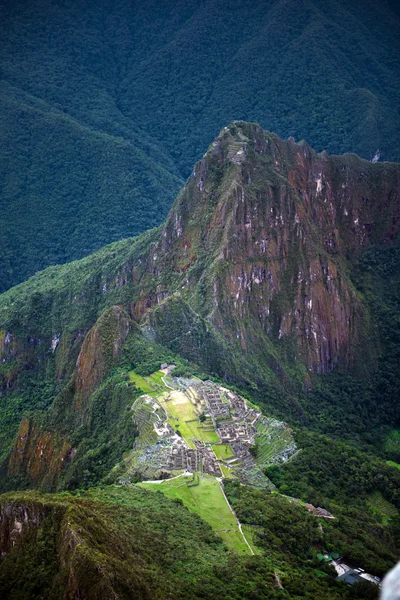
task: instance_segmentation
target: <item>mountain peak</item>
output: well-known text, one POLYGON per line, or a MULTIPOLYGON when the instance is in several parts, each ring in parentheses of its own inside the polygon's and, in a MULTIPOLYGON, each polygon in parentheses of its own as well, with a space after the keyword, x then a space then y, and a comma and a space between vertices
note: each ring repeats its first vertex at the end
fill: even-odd
MULTIPOLYGON (((306 144, 282 139, 255 124, 239 122, 224 128, 197 164, 170 211, 165 225, 142 236, 113 245, 86 259, 67 266, 51 268, 3 295, 0 301, 0 335, 3 390, 11 392, 23 371, 54 370, 57 390, 65 384, 53 406, 53 412, 86 427, 95 390, 122 360, 120 354, 132 335, 140 339, 138 349, 152 342, 202 367, 207 372, 232 381, 270 389, 311 387, 314 374, 340 369, 374 372, 379 351, 371 306, 356 288, 352 260, 372 243, 387 244, 398 234, 400 221, 400 164, 371 163, 352 155, 333 157, 317 154, 306 144)), ((20 446, 16 446, 9 466, 12 472, 41 473, 41 449, 49 437, 29 418, 21 422, 20 446)), ((71 446, 60 441, 47 446, 55 461, 48 480, 58 477, 59 466, 71 460, 71 446)))
MULTIPOLYGON (((57 335, 67 326, 76 339, 81 339, 76 332, 95 324, 75 308, 78 301, 86 306, 85 315, 96 314, 96 310, 119 303, 153 337, 195 362, 204 363, 214 372, 246 380, 284 373, 293 360, 307 380, 307 373, 330 371, 338 367, 351 368, 358 364, 368 367, 368 356, 360 357, 359 348, 371 335, 368 310, 352 282, 352 259, 372 243, 387 243, 398 235, 400 219, 399 209, 400 166, 393 163, 371 163, 352 155, 333 157, 315 153, 306 143, 283 140, 254 123, 236 121, 223 129, 197 164, 171 209, 164 226, 137 239, 129 252, 125 249, 107 265, 100 256, 95 261, 94 289, 88 292, 84 284, 69 291, 63 276, 58 289, 63 293, 56 302, 51 291, 53 285, 44 273, 23 285, 20 290, 43 289, 41 281, 46 281, 46 303, 54 307, 52 320, 47 319, 48 309, 40 323, 36 317, 30 318, 30 308, 13 309, 24 300, 17 290, 4 297, 2 329, 12 335, 13 342, 5 347, 5 356, 14 356, 23 342, 13 324, 20 322, 23 314, 32 339, 42 338, 48 330, 57 335), (71 316, 67 325, 58 318, 66 309, 71 316), (15 294, 19 302, 11 301, 15 294)), ((366 344, 371 362, 376 352, 372 344, 366 344)), ((83 261, 75 268, 85 270, 83 261)))
MULTIPOLYGON (((350 277, 348 260, 372 241, 389 241, 398 233, 399 209, 396 190, 399 184, 399 164, 376 165, 352 155, 333 157, 316 153, 304 142, 296 143, 293 139, 283 140, 254 123, 235 121, 223 129, 197 164, 172 209, 149 261, 153 287, 152 298, 171 298, 171 276, 181 298, 186 298, 189 305, 227 339, 231 340, 245 352, 259 351, 265 361, 271 341, 293 340, 299 357, 309 371, 330 371, 340 364, 348 368, 356 362, 356 349, 366 332, 367 320, 350 277)), ((147 301, 139 306, 149 306, 147 301)))

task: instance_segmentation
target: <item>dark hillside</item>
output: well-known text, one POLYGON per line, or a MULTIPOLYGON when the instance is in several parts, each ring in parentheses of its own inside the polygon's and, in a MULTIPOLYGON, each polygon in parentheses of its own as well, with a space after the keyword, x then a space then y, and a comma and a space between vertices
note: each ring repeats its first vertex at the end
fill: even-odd
POLYGON ((194 171, 172 208, 164 226, 131 239, 115 243, 82 260, 46 270, 0 296, 0 385, 3 392, 0 419, 4 424, 1 462, 6 485, 40 485, 51 490, 59 484, 60 473, 77 485, 85 479, 84 461, 92 462, 98 477, 105 475, 118 454, 129 445, 134 434, 127 412, 135 397, 127 372, 137 361, 148 375, 165 362, 186 359, 207 373, 247 390, 258 403, 282 418, 339 438, 371 444, 382 454, 382 429, 375 439, 373 431, 394 426, 398 417, 398 360, 399 218, 399 163, 371 163, 354 155, 332 156, 316 153, 306 144, 283 140, 252 123, 236 122, 222 130, 194 171))
POLYGON ((9 86, 5 86, 0 98, 1 107, 0 126, 4 133, 2 151, 2 212, 0 218, 0 248, 1 290, 7 289, 49 264, 63 263, 81 257, 102 246, 104 242, 118 240, 123 235, 135 235, 150 227, 156 226, 168 211, 171 200, 181 186, 182 180, 174 174, 163 153, 145 143, 102 132, 57 108, 9 86))
MULTIPOLYGON (((132 600, 157 600, 161 599, 184 600, 227 598, 231 600, 304 599, 349 600, 353 597, 347 586, 336 581, 329 567, 321 566, 315 555, 313 544, 318 538, 316 521, 301 507, 292 507, 285 499, 269 498, 262 524, 274 513, 274 532, 289 542, 289 548, 275 535, 268 531, 270 544, 267 548, 261 537, 266 531, 260 527, 260 548, 255 556, 241 556, 229 551, 222 541, 202 519, 188 511, 179 500, 168 499, 161 494, 130 486, 110 486, 85 493, 44 495, 37 493, 13 493, 0 496, 0 548, 2 555, 0 563, 0 593, 3 600, 61 600, 132 600), (282 590, 277 584, 277 571, 282 590)), ((243 492, 245 504, 250 507, 264 498, 255 491, 243 492)), ((234 486, 231 495, 239 492, 234 486)))
POLYGON ((395 3, 334 0, 259 0, 253 3, 182 0, 138 2, 131 0, 89 2, 85 0, 63 0, 2 2, 0 41, 1 104, 0 197, 0 289, 6 289, 46 266, 78 258, 109 242, 135 234, 162 222, 182 181, 223 125, 234 119, 253 120, 284 137, 305 138, 317 151, 325 148, 331 153, 353 151, 370 160, 379 149, 382 159, 399 160, 400 118, 396 100, 400 94, 399 55, 400 24, 395 3))

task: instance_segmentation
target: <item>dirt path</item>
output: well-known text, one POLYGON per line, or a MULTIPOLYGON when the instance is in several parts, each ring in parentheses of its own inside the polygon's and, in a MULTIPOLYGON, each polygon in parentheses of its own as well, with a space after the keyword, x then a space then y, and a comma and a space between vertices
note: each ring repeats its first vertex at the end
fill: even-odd
POLYGON ((219 484, 222 493, 229 508, 236 520, 238 525, 239 530, 245 542, 249 549, 251 554, 253 555, 255 554, 249 543, 246 538, 245 534, 243 533, 242 526, 235 512, 230 504, 224 491, 222 482, 220 478, 216 478, 219 484))
POLYGON ((173 477, 167 479, 155 480, 144 480, 144 481, 140 483, 143 483, 160 484, 171 481, 172 480, 181 477, 193 475, 194 474, 188 471, 186 471, 184 472, 173 477))
POLYGON ((166 382, 165 377, 164 375, 161 379, 166 387, 172 390, 174 390, 176 389, 172 387, 166 382))

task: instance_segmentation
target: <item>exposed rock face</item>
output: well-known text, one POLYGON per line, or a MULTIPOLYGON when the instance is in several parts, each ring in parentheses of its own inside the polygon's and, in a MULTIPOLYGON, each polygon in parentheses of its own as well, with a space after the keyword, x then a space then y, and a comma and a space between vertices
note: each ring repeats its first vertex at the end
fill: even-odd
POLYGON ((40 483, 41 486, 48 489, 52 489, 56 484, 61 471, 74 454, 74 450, 68 440, 57 434, 53 431, 52 432, 44 430, 27 418, 24 418, 21 422, 16 441, 10 458, 9 467, 9 471, 10 475, 23 475, 33 482, 40 483))
POLYGON ((7 555, 20 540, 26 535, 27 531, 39 527, 43 517, 43 510, 41 511, 38 506, 33 507, 29 505, 20 503, 14 503, 12 501, 0 507, 0 557, 7 555))
MULTIPOLYGON (((130 318, 120 306, 114 306, 104 312, 86 336, 76 363, 73 385, 66 388, 60 399, 58 410, 62 420, 69 409, 69 404, 73 402, 73 412, 76 426, 86 424, 90 416, 88 409, 88 399, 106 377, 119 355, 123 344, 130 330, 130 318)), ((50 432, 26 417, 21 422, 9 463, 9 475, 21 475, 36 486, 46 489, 54 489, 62 470, 75 456, 76 451, 66 434, 59 435, 53 428, 50 432)))
MULTIPOLYGON (((360 328, 367 327, 363 307, 350 280, 348 260, 369 243, 390 241, 398 234, 400 220, 400 165, 369 163, 353 155, 334 157, 316 154, 304 143, 285 141, 263 131, 259 126, 240 122, 224 129, 198 164, 170 214, 160 240, 152 252, 152 274, 164 298, 171 290, 166 289, 164 273, 172 268, 181 275, 180 290, 188 295, 193 306, 227 338, 239 340, 243 350, 249 352, 261 343, 265 336, 279 345, 281 341, 294 340, 299 355, 311 372, 327 372, 339 364, 347 368, 353 366, 355 349, 360 340, 360 328), (198 285, 206 287, 202 300, 190 293, 198 285)), ((139 313, 158 303, 154 293, 141 301, 139 313)))
MULTIPOLYGON (((357 346, 368 333, 368 315, 352 284, 349 267, 351 258, 370 243, 387 243, 398 234, 400 221, 400 169, 398 164, 368 162, 353 155, 329 157, 324 153, 317 155, 304 143, 296 144, 293 140, 283 141, 254 124, 236 122, 222 131, 194 170, 171 210, 165 226, 115 267, 112 275, 93 277, 86 286, 72 293, 67 288, 60 302, 76 304, 76 314, 81 303, 90 308, 109 295, 116 304, 121 297, 121 305, 111 309, 110 317, 122 344, 129 330, 127 311, 135 320, 150 323, 153 334, 166 344, 172 339, 161 332, 155 312, 165 312, 164 325, 168 320, 167 312, 180 313, 185 305, 186 316, 180 322, 188 321, 189 312, 204 320, 204 329, 211 328, 242 352, 271 355, 271 345, 279 349, 289 344, 291 356, 301 361, 310 372, 327 372, 339 365, 348 368, 354 364, 357 346)), ((25 328, 33 327, 35 333, 21 340, 13 329, 4 327, 1 338, 2 360, 9 364, 16 355, 24 354, 24 361, 34 364, 40 349, 42 361, 50 351, 56 356, 58 377, 66 377, 70 373, 60 357, 69 356, 69 347, 80 348, 75 377, 76 407, 83 405, 100 381, 105 363, 115 360, 119 349, 110 347, 96 324, 83 339, 90 327, 65 334, 62 321, 57 320, 50 334, 35 330, 28 317, 25 328)), ((65 309, 46 299, 55 315, 65 309)), ((13 373, 3 375, 4 387, 12 384, 13 373)))
POLYGON ((75 409, 80 418, 81 422, 84 417, 84 411, 88 398, 96 389, 115 362, 119 355, 123 344, 130 330, 130 319, 126 312, 119 306, 113 306, 101 316, 94 326, 87 334, 84 341, 76 363, 75 388, 75 409))
MULTIPOLYGON (((283 141, 254 124, 237 122, 224 129, 195 168, 172 208, 164 226, 124 245, 123 252, 111 251, 104 265, 101 253, 70 266, 69 279, 57 279, 56 269, 38 275, 34 283, 26 282, 23 294, 8 292, 7 301, 0 303, 0 375, 4 394, 10 392, 19 372, 55 362, 55 377, 66 383, 56 409, 77 426, 89 424, 89 398, 115 366, 134 319, 148 336, 219 374, 240 381, 265 381, 276 374, 283 385, 288 379, 288 367, 294 366, 308 386, 310 373, 324 373, 340 367, 348 370, 363 364, 367 370, 377 354, 376 338, 371 329, 369 310, 352 282, 352 259, 363 249, 372 243, 385 244, 396 238, 400 227, 400 164, 371 163, 352 155, 333 157, 315 153, 304 143, 283 141)), ((35 484, 56 480, 73 447, 64 436, 64 445, 33 423, 23 420, 10 461, 10 473, 25 473, 35 484), (45 474, 44 463, 51 464, 50 474, 45 474)))

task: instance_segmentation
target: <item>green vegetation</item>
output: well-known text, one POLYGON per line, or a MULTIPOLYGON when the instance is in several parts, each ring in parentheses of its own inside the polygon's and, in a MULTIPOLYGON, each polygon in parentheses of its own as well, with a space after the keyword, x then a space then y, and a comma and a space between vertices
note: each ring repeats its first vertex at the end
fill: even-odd
POLYGON ((255 526, 254 535, 258 545, 264 549, 277 550, 290 553, 293 558, 297 557, 303 560, 313 555, 313 544, 319 543, 318 522, 304 508, 291 504, 288 500, 276 494, 267 494, 253 488, 240 485, 237 481, 225 480, 224 485, 227 496, 238 516, 239 520, 245 524, 255 526))
POLYGON ((280 576, 285 592, 290 598, 307 597, 313 598, 332 597, 344 598, 353 597, 351 592, 347 586, 336 582, 331 565, 322 565, 317 557, 318 551, 325 545, 325 534, 321 535, 317 519, 309 514, 305 508, 276 493, 265 493, 250 487, 240 485, 237 481, 225 480, 224 485, 226 494, 240 521, 245 524, 244 529, 250 532, 258 552, 273 560, 276 571, 280 576), (304 579, 301 583, 298 578, 302 572, 304 579))
POLYGON ((233 477, 232 470, 230 467, 225 466, 225 465, 220 463, 220 467, 223 475, 223 477, 228 478, 233 477))
POLYGON ((292 441, 292 431, 286 426, 278 428, 276 423, 272 420, 267 424, 260 421, 257 425, 258 435, 256 438, 256 446, 254 451, 257 464, 262 468, 268 464, 274 456, 278 456, 292 441))
POLYGON ((157 396, 161 393, 165 392, 169 388, 167 388, 162 380, 163 373, 156 372, 147 377, 144 377, 138 374, 133 371, 129 371, 129 380, 134 383, 136 387, 144 393, 153 396, 157 396))
POLYGON ((143 490, 111 487, 103 489, 94 489, 82 496, 75 498, 67 495, 43 496, 36 494, 3 496, 0 501, 2 507, 9 505, 18 515, 18 506, 26 506, 29 514, 35 514, 40 527, 32 526, 29 532, 0 564, 0 589, 5 599, 18 593, 18 598, 59 598, 61 591, 90 598, 136 597, 146 599, 169 596, 172 592, 183 598, 196 597, 196 583, 201 576, 213 578, 212 564, 224 563, 226 559, 222 543, 215 537, 207 524, 191 514, 179 503, 171 501, 159 494, 152 494, 143 490), (72 554, 68 548, 69 538, 79 541, 72 554))
POLYGON ((232 458, 233 454, 231 447, 227 444, 213 444, 213 449, 218 459, 223 461, 227 459, 232 458))
POLYGON ((164 396, 157 399, 167 412, 170 425, 181 434, 184 439, 191 448, 195 448, 194 439, 206 442, 206 443, 219 442, 219 438, 214 429, 209 428, 206 423, 201 423, 199 419, 200 411, 200 403, 197 409, 194 403, 197 399, 190 397, 194 401, 189 400, 188 395, 183 392, 177 391, 170 391, 164 396))
MULTIPOLYGON (((400 429, 394 429, 388 433, 384 442, 384 449, 387 454, 393 457, 398 457, 400 462, 400 429)), ((395 467, 395 464, 391 465, 395 467)))
POLYGON ((270 4, 231 2, 229 8, 213 0, 204 3, 149 0, 145 5, 123 1, 115 7, 103 0, 96 4, 95 15, 88 0, 78 2, 37 6, 18 1, 3 8, 0 111, 2 204, 0 227, 0 280, 3 291, 48 265, 78 258, 110 242, 160 224, 184 179, 220 129, 235 118, 254 121, 284 137, 304 138, 319 151, 325 148, 332 153, 352 151, 371 159, 379 148, 384 159, 399 159, 400 120, 392 99, 400 95, 397 42, 399 16, 390 4, 316 0, 311 5, 304 0, 288 5, 282 0, 270 4), (55 44, 54 31, 63 32, 55 44))
MULTIPOLYGON (((22 80, 19 86, 3 82, 0 98, 1 111, 0 130, 2 139, 1 162, 1 176, 4 181, 0 222, 1 256, 0 262, 1 292, 49 265, 63 263, 85 256, 108 243, 140 233, 159 224, 165 217, 172 202, 183 182, 171 160, 157 143, 152 142, 133 125, 123 132, 105 107, 105 125, 91 123, 78 103, 76 112, 67 99, 65 111, 39 90, 23 91, 27 82, 22 80)), ((83 93, 96 96, 100 90, 96 83, 90 92, 90 84, 83 93)), ((53 85, 57 85, 54 73, 53 85)))
POLYGON ((395 469, 389 467, 384 463, 361 452, 350 446, 326 437, 304 431, 296 435, 296 440, 301 450, 292 460, 283 465, 268 467, 266 471, 279 488, 281 492, 308 500, 315 505, 321 505, 329 499, 345 504, 351 502, 363 504, 367 495, 376 489, 380 491, 388 501, 400 507, 400 497, 398 493, 400 486, 400 473, 395 469))
POLYGON ((375 491, 367 496, 367 501, 373 508, 386 517, 395 517, 399 515, 399 512, 394 505, 387 501, 383 496, 381 492, 375 491))
POLYGON ((190 512, 197 514, 209 524, 216 533, 222 538, 229 548, 241 554, 250 554, 249 549, 239 530, 237 522, 228 505, 221 490, 219 483, 215 478, 206 476, 200 476, 196 485, 190 485, 192 478, 182 476, 163 483, 157 484, 143 482, 140 486, 153 491, 160 491, 170 498, 179 499, 188 508, 190 512))
MULTIPOLYGON (((106 380, 90 397, 88 410, 90 418, 72 431, 70 429, 69 436, 71 441, 76 450, 75 458, 70 467, 64 471, 59 482, 58 487, 62 489, 73 489, 77 487, 89 487, 104 479, 123 454, 131 448, 136 436, 136 430, 132 421, 130 409, 138 394, 137 390, 129 384, 125 373, 117 373, 106 380)), ((50 429, 54 430, 57 417, 61 415, 55 411, 46 422, 50 429)), ((65 428, 72 425, 68 414, 63 417, 65 428)))
POLYGON ((133 370, 129 372, 129 377, 130 381, 134 383, 137 388, 141 391, 146 394, 152 394, 154 393, 154 389, 152 385, 145 378, 140 375, 136 374, 133 370))
POLYGON ((399 543, 397 510, 400 506, 400 475, 399 471, 373 459, 349 446, 318 435, 303 432, 296 437, 301 450, 292 460, 281 466, 274 466, 267 468, 266 473, 281 493, 298 498, 329 510, 337 519, 324 521, 324 547, 330 551, 337 551, 353 564, 357 564, 375 575, 383 575, 395 561, 399 543))
POLYGON ((400 469, 400 464, 397 463, 393 461, 386 461, 386 463, 389 467, 390 466, 400 469))
MULTIPOLYGON (((308 553, 314 551, 306 545, 316 536, 316 523, 302 508, 291 506, 286 500, 264 496, 256 490, 226 483, 227 492, 241 515, 247 509, 250 513, 256 501, 263 515, 263 526, 246 525, 243 529, 257 541, 256 556, 231 552, 206 522, 187 509, 179 498, 172 499, 156 491, 148 491, 139 486, 94 488, 86 492, 78 491, 74 494, 41 495, 36 492, 7 494, 0 497, 0 509, 5 517, 1 526, 6 528, 23 509, 29 515, 27 528, 11 550, 7 536, 0 537, 8 554, 0 563, 0 591, 3 598, 58 600, 62 594, 96 600, 126 599, 134 597, 143 600, 174 597, 184 600, 224 598, 262 600, 279 597, 286 600, 325 598, 329 600, 346 600, 352 596, 347 586, 336 582, 329 567, 320 566, 318 559, 308 558, 308 553), (283 551, 286 533, 294 554, 283 551), (302 535, 299 547, 294 544, 293 537, 300 531, 302 535), (276 590, 276 573, 284 589, 276 590), (262 535, 268 525, 268 542, 262 535), (271 506, 276 517, 271 518, 271 506)), ((183 486, 186 491, 200 488, 183 486)))

